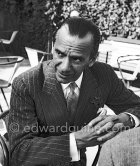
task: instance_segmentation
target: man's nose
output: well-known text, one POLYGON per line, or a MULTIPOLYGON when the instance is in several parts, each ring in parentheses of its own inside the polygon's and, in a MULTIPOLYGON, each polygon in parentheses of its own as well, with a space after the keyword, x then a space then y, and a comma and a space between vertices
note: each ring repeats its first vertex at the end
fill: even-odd
POLYGON ((62 69, 61 67, 62 71, 63 72, 69 72, 71 68, 71 66, 70 61, 68 57, 66 57, 63 61, 61 65, 62 65, 62 69))

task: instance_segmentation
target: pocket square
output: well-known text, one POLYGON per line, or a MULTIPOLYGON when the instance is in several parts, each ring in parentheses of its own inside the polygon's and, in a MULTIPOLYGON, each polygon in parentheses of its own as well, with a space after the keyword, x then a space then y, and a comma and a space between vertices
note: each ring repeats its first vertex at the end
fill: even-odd
POLYGON ((100 97, 93 97, 95 98, 90 98, 90 103, 94 104, 97 108, 103 107, 102 106, 100 97))

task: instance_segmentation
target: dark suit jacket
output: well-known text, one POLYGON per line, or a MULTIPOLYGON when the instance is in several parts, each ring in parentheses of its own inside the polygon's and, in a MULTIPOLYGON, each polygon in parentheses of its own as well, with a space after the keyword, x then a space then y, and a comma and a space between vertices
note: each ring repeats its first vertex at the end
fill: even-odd
MULTIPOLYGON (((10 166, 31 166, 70 165, 71 157, 70 159, 69 144, 69 132, 68 128, 70 123, 69 116, 66 105, 66 103, 60 83, 56 80, 53 60, 39 65, 36 67, 22 74, 15 79, 12 86, 11 102, 11 107, 9 121, 10 156, 11 164, 10 166)), ((140 118, 140 102, 140 98, 135 95, 124 87, 123 83, 119 80, 111 67, 102 63, 96 62, 93 67, 85 69, 81 86, 77 110, 75 113, 73 120, 73 124, 77 130, 78 130, 90 121, 97 116, 98 109, 106 104, 118 114, 124 111, 132 113, 140 118)), ((85 165, 85 156, 81 154, 81 161, 75 165, 85 165)))

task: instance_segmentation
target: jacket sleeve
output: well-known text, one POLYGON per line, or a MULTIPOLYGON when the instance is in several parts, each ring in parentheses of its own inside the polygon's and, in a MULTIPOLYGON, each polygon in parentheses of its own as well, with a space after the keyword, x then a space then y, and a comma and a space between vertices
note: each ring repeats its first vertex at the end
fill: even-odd
POLYGON ((122 112, 126 112, 130 113, 134 115, 140 119, 140 97, 135 94, 134 92, 129 89, 128 89, 125 87, 123 82, 119 79, 114 71, 110 66, 108 69, 108 73, 105 75, 107 76, 110 83, 109 83, 110 85, 109 90, 109 94, 107 99, 106 104, 107 105, 117 114, 121 113, 122 112))
POLYGON ((9 120, 8 131, 9 135, 10 147, 10 165, 13 166, 33 166, 50 165, 54 166, 59 165, 67 165, 71 160, 70 156, 69 143, 69 134, 67 134, 59 136, 46 136, 44 137, 40 135, 38 130, 34 130, 38 127, 37 117, 35 109, 35 104, 32 98, 29 93, 29 87, 24 83, 24 79, 21 77, 17 77, 14 81, 12 87, 11 99, 10 104, 11 110, 10 108, 9 120))

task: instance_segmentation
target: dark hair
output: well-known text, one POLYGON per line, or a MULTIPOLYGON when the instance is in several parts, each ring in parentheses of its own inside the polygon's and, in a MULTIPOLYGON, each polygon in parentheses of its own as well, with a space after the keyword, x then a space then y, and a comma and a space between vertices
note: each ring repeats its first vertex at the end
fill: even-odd
POLYGON ((75 36, 79 36, 77 37, 81 38, 85 37, 88 33, 91 33, 93 36, 93 50, 91 54, 91 58, 93 59, 97 59, 96 58, 98 54, 98 50, 100 41, 100 33, 99 29, 92 21, 79 17, 72 17, 68 19, 67 19, 63 25, 61 26, 68 25, 69 29, 69 31, 70 35, 75 36))

